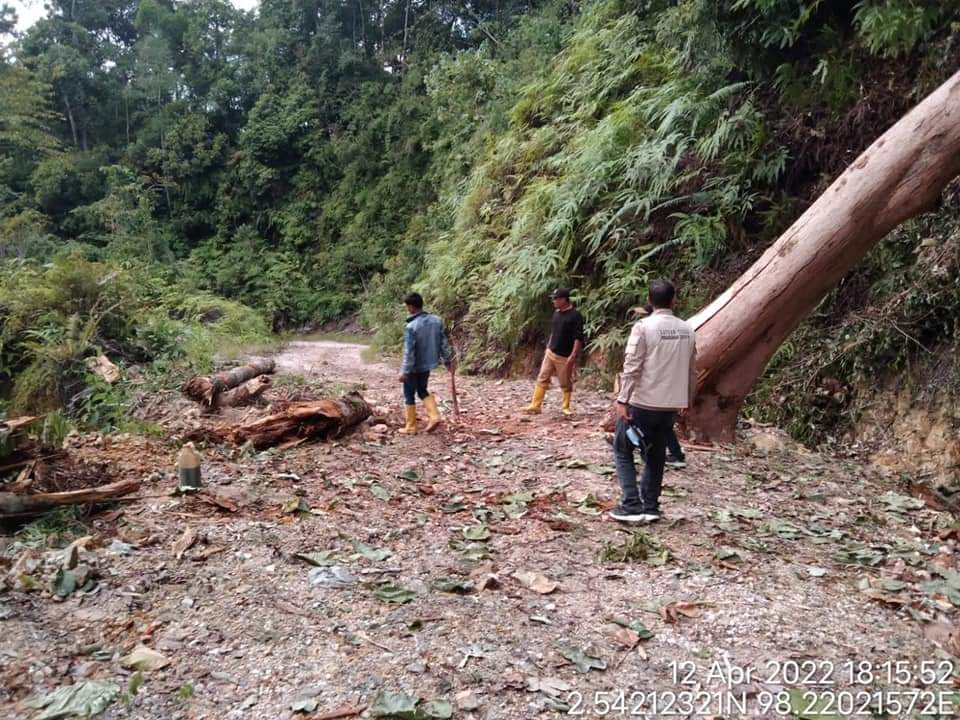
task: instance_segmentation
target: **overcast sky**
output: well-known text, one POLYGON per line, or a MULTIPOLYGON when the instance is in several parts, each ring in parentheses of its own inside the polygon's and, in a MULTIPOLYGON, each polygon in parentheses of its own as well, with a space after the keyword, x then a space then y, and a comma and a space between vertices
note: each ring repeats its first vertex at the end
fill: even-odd
MULTIPOLYGON (((0 0, 0 5, 4 2, 13 6, 17 12, 18 18, 18 29, 23 30, 30 26, 38 19, 45 15, 44 0, 0 0)), ((231 0, 232 4, 238 8, 247 9, 255 8, 259 4, 259 0, 231 0)))

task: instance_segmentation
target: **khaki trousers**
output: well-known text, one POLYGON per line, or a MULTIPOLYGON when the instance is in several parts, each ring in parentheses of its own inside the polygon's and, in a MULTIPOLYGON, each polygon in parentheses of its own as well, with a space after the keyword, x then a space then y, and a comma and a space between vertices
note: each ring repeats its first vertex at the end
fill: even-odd
POLYGON ((537 383, 545 386, 549 386, 553 375, 557 376, 558 382, 561 388, 565 390, 572 390, 573 379, 571 370, 568 367, 568 358, 560 356, 547 349, 537 377, 537 383))

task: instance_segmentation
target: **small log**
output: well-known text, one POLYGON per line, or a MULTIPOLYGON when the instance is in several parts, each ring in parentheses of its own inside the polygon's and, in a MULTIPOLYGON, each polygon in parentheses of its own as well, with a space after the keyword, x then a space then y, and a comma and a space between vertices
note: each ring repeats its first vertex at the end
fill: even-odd
POLYGON ((226 407, 237 407, 247 405, 252 402, 271 386, 272 381, 269 375, 260 375, 231 390, 221 393, 214 398, 214 405, 219 408, 226 407))
POLYGON ((275 368, 275 362, 271 359, 253 361, 245 365, 207 377, 199 376, 190 379, 183 385, 183 393, 188 397, 209 407, 214 407, 219 394, 236 387, 260 375, 273 373, 275 368))
POLYGON ((0 492, 0 514, 21 514, 39 511, 56 506, 94 503, 125 495, 140 489, 140 481, 131 479, 104 485, 98 487, 71 491, 22 495, 4 492, 0 492))
POLYGON ((226 425, 211 429, 202 429, 189 434, 188 439, 230 443, 241 445, 249 441, 258 450, 281 445, 291 446, 310 439, 326 439, 338 437, 347 429, 360 423, 371 415, 371 406, 357 393, 351 393, 337 400, 330 399, 291 403, 280 406, 280 411, 254 421, 233 425, 226 425))
POLYGON ((21 494, 27 492, 33 481, 34 470, 37 465, 38 461, 35 459, 28 462, 26 466, 22 469, 15 480, 7 486, 7 490, 12 493, 21 494))

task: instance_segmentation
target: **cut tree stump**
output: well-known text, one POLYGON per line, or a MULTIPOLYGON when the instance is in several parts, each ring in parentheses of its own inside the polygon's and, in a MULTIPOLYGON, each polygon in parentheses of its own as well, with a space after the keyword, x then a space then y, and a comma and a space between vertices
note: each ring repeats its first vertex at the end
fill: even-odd
POLYGON ((190 379, 183 385, 183 393, 188 397, 209 407, 217 406, 217 398, 221 394, 261 375, 273 373, 276 365, 272 359, 254 360, 246 365, 206 377, 198 376, 190 379))
POLYGON ((258 450, 270 447, 289 448, 312 439, 328 439, 338 437, 346 430, 371 416, 371 407, 358 393, 351 393, 336 400, 330 399, 278 404, 278 411, 265 417, 244 423, 194 431, 187 436, 189 440, 204 440, 212 442, 228 442, 239 445, 249 442, 258 450))
POLYGON ((92 488, 61 492, 29 494, 21 495, 5 492, 0 492, 0 519, 4 514, 19 515, 42 511, 56 506, 94 503, 122 496, 137 491, 140 487, 140 482, 136 480, 124 480, 92 488))

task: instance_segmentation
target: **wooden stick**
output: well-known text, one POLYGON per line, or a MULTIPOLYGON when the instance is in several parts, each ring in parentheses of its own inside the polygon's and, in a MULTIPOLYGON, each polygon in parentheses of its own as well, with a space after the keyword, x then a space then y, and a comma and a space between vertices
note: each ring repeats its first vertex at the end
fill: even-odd
POLYGON ((29 495, 17 495, 12 493, 0 492, 0 513, 24 513, 55 506, 94 503, 124 495, 138 490, 140 486, 139 480, 130 479, 93 488, 61 492, 45 493, 40 493, 29 495))
POLYGON ((369 707, 365 704, 354 706, 344 706, 320 715, 314 716, 314 720, 339 720, 340 718, 351 717, 360 714, 369 707))
POLYGON ((392 654, 395 654, 395 650, 386 645, 379 642, 361 632, 357 632, 356 635, 363 640, 371 644, 392 654))
POLYGON ((459 423, 460 419, 460 412, 455 380, 456 371, 456 367, 454 364, 450 370, 450 385, 453 408, 453 415, 455 422, 459 423))

